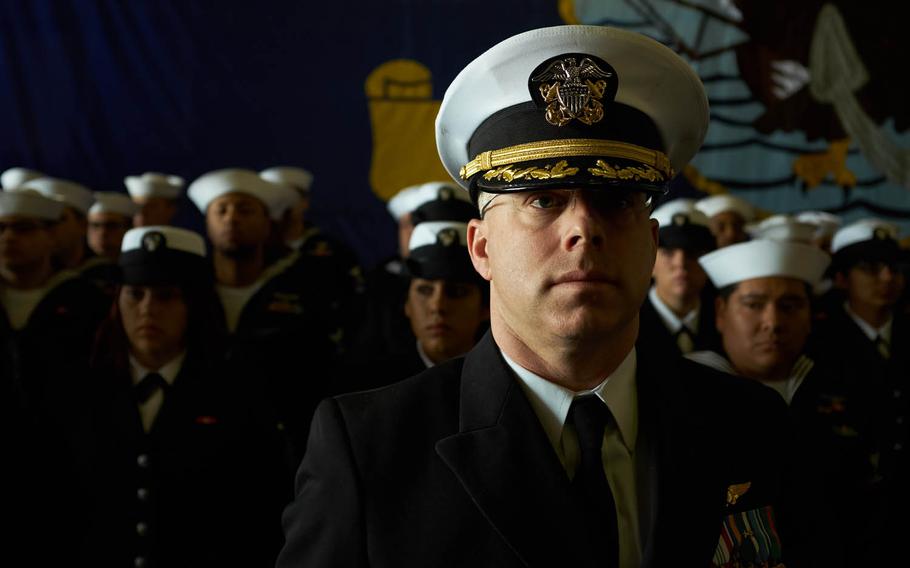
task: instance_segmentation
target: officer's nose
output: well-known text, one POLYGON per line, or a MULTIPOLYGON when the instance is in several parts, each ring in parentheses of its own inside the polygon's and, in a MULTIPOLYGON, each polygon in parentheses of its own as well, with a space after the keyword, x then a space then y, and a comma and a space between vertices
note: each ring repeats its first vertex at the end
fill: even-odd
POLYGON ((590 200, 582 192, 573 191, 571 202, 563 214, 567 219, 567 229, 564 239, 564 243, 567 250, 571 250, 579 246, 589 246, 602 247, 604 242, 603 222, 590 200))

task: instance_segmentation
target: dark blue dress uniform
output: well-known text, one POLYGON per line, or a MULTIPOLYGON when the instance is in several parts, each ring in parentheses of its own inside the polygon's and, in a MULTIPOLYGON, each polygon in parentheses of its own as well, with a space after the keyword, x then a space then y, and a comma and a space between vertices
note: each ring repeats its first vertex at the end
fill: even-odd
POLYGON ((59 382, 71 380, 67 371, 87 364, 98 325, 110 310, 110 299, 89 281, 74 275, 62 280, 47 293, 35 308, 24 327, 18 330, 12 328, 5 312, 0 306, 0 375, 21 406, 30 413, 36 412, 59 382))
POLYGON ((337 330, 331 335, 340 353, 349 350, 355 339, 355 335, 362 320, 365 309, 365 285, 364 276, 356 255, 347 245, 314 227, 307 231, 302 242, 297 250, 297 259, 294 268, 302 277, 319 280, 318 286, 321 291, 319 301, 329 308, 330 322, 337 330))
POLYGON ((112 300, 122 279, 121 271, 117 263, 110 259, 92 254, 86 260, 78 269, 81 276, 92 283, 97 287, 107 296, 112 300))
MULTIPOLYGON (((677 337, 670 331, 653 304, 649 297, 644 303, 639 313, 639 335, 636 347, 644 353, 653 353, 657 355, 666 355, 670 354, 683 355, 677 341, 677 337)), ((713 299, 702 298, 699 309, 699 323, 698 330, 692 334, 693 346, 694 351, 719 349, 720 343, 720 338, 715 327, 713 299)))
MULTIPOLYGON (((598 566, 591 551, 576 545, 578 531, 568 520, 578 517, 568 477, 527 398, 488 333, 469 355, 435 366, 417 376, 387 387, 326 400, 316 412, 307 454, 298 473, 297 500, 283 515, 287 542, 277 562, 280 567, 315 566, 472 566, 509 567, 530 566, 598 566)), ((716 547, 722 520, 732 514, 765 508, 777 490, 780 449, 784 442, 785 406, 775 393, 743 379, 732 378, 676 358, 641 358, 637 377, 639 404, 638 489, 649 496, 638 504, 649 528, 643 526, 646 566, 708 566, 716 547), (731 487, 749 485, 734 503, 727 497, 731 487), (740 429, 723 428, 738 418, 743 420, 740 429)))
MULTIPOLYGON (((366 274, 363 320, 357 332, 352 353, 356 358, 379 360, 390 358, 404 360, 412 356, 415 339, 404 311, 410 280, 405 261, 400 255, 395 255, 382 262, 366 274)), ((455 197, 454 192, 461 191, 448 183, 432 182, 419 187, 424 198, 429 197, 410 212, 412 225, 416 226, 423 222, 450 221, 467 223, 471 219, 478 216, 476 208, 466 201, 455 197)))
POLYGON ((866 556, 859 559, 872 565, 888 557, 889 551, 900 553, 904 536, 910 529, 907 512, 910 507, 910 495, 907 488, 908 470, 907 446, 910 441, 908 422, 910 418, 910 337, 910 319, 898 313, 894 314, 889 358, 885 358, 874 343, 841 307, 832 311, 820 327, 814 346, 819 358, 823 358, 843 372, 852 397, 863 402, 861 419, 873 430, 875 447, 872 457, 876 472, 868 490, 867 503, 875 504, 875 508, 866 519, 866 556))
POLYGON ((296 464, 303 454, 312 413, 320 399, 325 396, 334 377, 333 371, 340 355, 339 332, 336 307, 324 299, 333 293, 327 288, 332 284, 303 268, 301 264, 286 260, 288 267, 268 279, 245 304, 240 314, 236 328, 229 339, 229 362, 247 371, 247 383, 262 393, 274 406, 279 428, 286 430, 293 448, 290 460, 296 464))
POLYGON ((208 365, 190 352, 172 385, 164 387, 164 400, 149 432, 144 431, 138 408, 136 388, 127 372, 95 368, 90 391, 73 395, 85 403, 84 412, 69 420, 68 442, 74 457, 81 512, 79 556, 81 566, 270 566, 280 545, 279 513, 290 490, 282 443, 265 406, 223 367, 208 365))

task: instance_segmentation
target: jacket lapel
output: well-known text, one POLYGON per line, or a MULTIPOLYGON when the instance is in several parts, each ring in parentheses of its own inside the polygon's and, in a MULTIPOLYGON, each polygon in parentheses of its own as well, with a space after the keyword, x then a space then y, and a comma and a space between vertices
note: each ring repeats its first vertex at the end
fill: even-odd
POLYGON ((488 332, 475 349, 467 356, 462 373, 459 433, 439 441, 436 446, 437 452, 493 527, 527 566, 551 566, 555 565, 592 566, 594 561, 571 544, 578 531, 571 526, 577 516, 572 507, 568 478, 536 415, 488 332))
POLYGON ((717 451, 711 445, 714 438, 707 424, 687 399, 687 392, 680 384, 692 378, 681 375, 677 358, 669 358, 665 364, 652 357, 639 357, 637 376, 639 403, 638 483, 643 553, 643 566, 661 566, 676 562, 675 558, 695 558, 706 550, 711 553, 720 533, 719 521, 725 487, 712 466, 712 455, 717 451))

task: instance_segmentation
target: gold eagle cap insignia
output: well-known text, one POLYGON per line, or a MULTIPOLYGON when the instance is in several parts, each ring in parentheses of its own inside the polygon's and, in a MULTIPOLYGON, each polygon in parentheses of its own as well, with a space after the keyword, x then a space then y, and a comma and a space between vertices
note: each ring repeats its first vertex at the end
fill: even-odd
POLYGON ((605 116, 602 101, 607 85, 606 79, 614 77, 614 73, 603 70, 591 57, 584 57, 577 63, 576 57, 567 57, 550 62, 546 69, 531 78, 531 83, 540 83, 540 95, 546 104, 546 120, 555 126, 563 126, 575 119, 589 126, 600 121, 605 116))
POLYGON ((161 246, 166 244, 166 240, 164 235, 160 232, 154 231, 145 234, 142 238, 141 244, 144 250, 151 253, 159 249, 161 246))
POLYGON ((728 486, 726 494, 726 502, 727 506, 732 506, 736 504, 740 497, 746 493, 751 488, 751 482, 744 482, 746 483, 734 484, 728 486))
POLYGON ((445 247, 449 247, 459 243, 459 235, 456 229, 449 228, 445 228, 440 231, 437 235, 437 239, 438 243, 445 247))

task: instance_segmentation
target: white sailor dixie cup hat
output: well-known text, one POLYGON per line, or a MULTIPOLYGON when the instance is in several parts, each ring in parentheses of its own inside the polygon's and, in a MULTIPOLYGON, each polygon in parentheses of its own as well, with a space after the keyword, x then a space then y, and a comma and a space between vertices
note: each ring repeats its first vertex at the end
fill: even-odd
POLYGON ((532 30, 512 37, 494 46, 463 69, 446 91, 436 122, 437 149, 449 174, 475 197, 478 190, 493 193, 526 190, 538 187, 570 187, 632 185, 638 189, 664 192, 670 179, 683 168, 699 149, 708 127, 708 103, 702 83, 691 67, 672 50, 639 33, 608 27, 571 25, 532 30))
POLYGON ((265 205, 272 220, 279 220, 290 205, 290 188, 262 179, 256 171, 236 168, 227 168, 206 173, 194 181, 190 185, 187 191, 189 197, 203 215, 212 201, 224 195, 232 193, 242 193, 258 199, 265 205))
POLYGON ((785 214, 775 214, 748 228, 747 231, 753 239, 766 239, 782 241, 800 242, 810 244, 816 232, 817 228, 814 224, 800 220, 793 216, 785 214))
POLYGON ((139 211, 139 206, 126 195, 119 192, 95 192, 94 197, 95 201, 89 210, 89 214, 115 213, 130 218, 139 211))
POLYGON ((301 194, 305 195, 308 194, 313 182, 313 175, 308 171, 302 168, 289 166, 277 166, 263 170, 259 172, 260 177, 270 182, 285 185, 291 187, 301 194))
POLYGON ((719 289, 747 280, 769 277, 782 277, 800 280, 813 287, 817 286, 830 262, 830 255, 812 245, 794 242, 758 239, 725 247, 698 258, 699 262, 714 285, 719 289))
POLYGON ((94 201, 93 192, 84 186, 72 181, 48 177, 43 177, 30 180, 10 191, 17 191, 25 189, 31 189, 39 192, 47 197, 61 202, 85 215, 94 201))
POLYGON ((802 212, 796 215, 796 219, 800 221, 809 223, 815 226, 814 238, 820 238, 825 236, 830 237, 842 226, 842 220, 839 216, 823 211, 817 211, 813 210, 802 212))
POLYGON ((18 188, 28 181, 47 176, 41 172, 23 167, 13 167, 3 171, 0 175, 0 185, 6 190, 18 188))
POLYGON ((746 221, 752 221, 755 217, 755 209, 750 203, 741 198, 727 194, 714 195, 699 199, 696 203, 696 207, 708 216, 709 218, 724 212, 731 211, 737 213, 746 221))
POLYGON ((61 201, 49 198, 35 190, 23 189, 19 190, 0 192, 0 217, 15 216, 29 217, 46 221, 58 221, 63 213, 64 205, 61 201))
POLYGON ((178 176, 155 172, 146 172, 139 176, 128 176, 123 180, 130 196, 135 199, 139 199, 157 197, 168 199, 175 199, 179 197, 181 191, 185 184, 184 179, 178 176))

